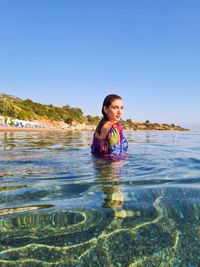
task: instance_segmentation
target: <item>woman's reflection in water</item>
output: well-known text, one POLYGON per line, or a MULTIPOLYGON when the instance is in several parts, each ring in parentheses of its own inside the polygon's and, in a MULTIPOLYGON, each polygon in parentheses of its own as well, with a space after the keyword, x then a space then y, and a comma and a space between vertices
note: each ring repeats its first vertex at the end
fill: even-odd
POLYGON ((105 208, 111 208, 115 209, 118 208, 122 208, 122 207, 124 203, 124 196, 121 190, 121 186, 119 185, 120 181, 121 173, 122 166, 124 165, 124 161, 123 160, 115 161, 110 161, 100 158, 94 158, 93 163, 94 161, 94 166, 96 181, 101 183, 99 187, 103 192, 105 194, 104 203, 101 205, 105 208))

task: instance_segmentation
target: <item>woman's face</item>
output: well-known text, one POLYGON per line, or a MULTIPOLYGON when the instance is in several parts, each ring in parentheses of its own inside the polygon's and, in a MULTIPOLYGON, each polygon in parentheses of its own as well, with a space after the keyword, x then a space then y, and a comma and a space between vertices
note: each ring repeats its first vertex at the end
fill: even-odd
POLYGON ((113 123, 118 122, 120 120, 123 113, 123 102, 121 99, 117 99, 113 101, 109 107, 108 109, 105 105, 104 108, 104 110, 107 115, 109 121, 113 123))

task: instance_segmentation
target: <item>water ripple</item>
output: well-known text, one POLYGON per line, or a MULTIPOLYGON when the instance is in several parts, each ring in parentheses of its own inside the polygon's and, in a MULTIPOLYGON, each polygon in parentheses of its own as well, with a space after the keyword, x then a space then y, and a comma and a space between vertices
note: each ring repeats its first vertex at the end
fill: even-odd
POLYGON ((199 262, 200 240, 200 227, 199 223, 200 213, 200 132, 126 132, 129 143, 129 157, 124 161, 109 163, 103 160, 91 157, 90 148, 92 132, 71 132, 67 133, 39 132, 30 133, 26 132, 1 133, 0 139, 0 266, 100 266, 124 266, 128 267, 137 266, 198 266, 199 262))

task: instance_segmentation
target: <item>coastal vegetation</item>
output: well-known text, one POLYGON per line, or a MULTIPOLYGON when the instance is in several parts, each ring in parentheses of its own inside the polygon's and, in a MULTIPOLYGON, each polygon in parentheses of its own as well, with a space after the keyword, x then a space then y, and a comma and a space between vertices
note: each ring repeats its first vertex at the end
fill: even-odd
MULTIPOLYGON (((55 125, 64 124, 72 126, 73 125, 85 125, 85 129, 89 125, 91 129, 96 127, 101 118, 100 116, 93 116, 89 115, 85 116, 80 108, 76 107, 72 107, 68 105, 65 105, 61 107, 55 106, 51 104, 47 105, 35 102, 30 99, 23 100, 17 97, 4 94, 0 94, 0 116, 3 116, 5 118, 11 118, 12 123, 12 119, 16 119, 30 121, 37 121, 45 123, 55 125)), ((179 131, 188 130, 174 124, 158 123, 151 123, 148 119, 144 122, 136 122, 129 119, 123 120, 121 122, 125 130, 177 130, 179 131)))

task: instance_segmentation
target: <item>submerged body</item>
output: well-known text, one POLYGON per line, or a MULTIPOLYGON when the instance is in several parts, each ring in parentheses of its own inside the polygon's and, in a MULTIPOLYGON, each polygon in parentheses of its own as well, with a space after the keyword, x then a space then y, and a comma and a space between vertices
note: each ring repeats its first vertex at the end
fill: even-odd
POLYGON ((106 137, 105 138, 97 137, 95 131, 94 135, 93 140, 91 147, 91 151, 93 155, 103 157, 101 156, 106 157, 114 159, 125 159, 127 156, 128 143, 123 133, 123 129, 121 125, 118 123, 114 123, 111 127, 106 137))

